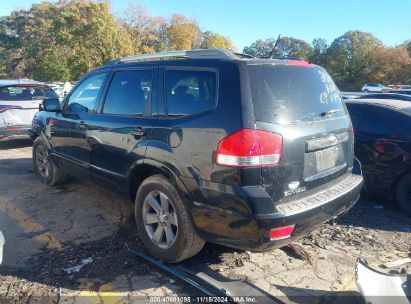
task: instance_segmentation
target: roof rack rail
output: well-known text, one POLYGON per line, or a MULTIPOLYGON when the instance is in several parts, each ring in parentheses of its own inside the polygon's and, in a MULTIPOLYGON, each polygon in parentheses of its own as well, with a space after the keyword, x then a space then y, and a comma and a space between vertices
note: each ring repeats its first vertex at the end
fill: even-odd
POLYGON ((173 58, 201 59, 237 59, 242 57, 246 57, 250 56, 237 53, 233 53, 229 51, 221 49, 194 49, 196 50, 191 50, 175 51, 154 53, 134 55, 129 56, 110 61, 109 64, 118 64, 136 61, 140 61, 156 59, 173 58))

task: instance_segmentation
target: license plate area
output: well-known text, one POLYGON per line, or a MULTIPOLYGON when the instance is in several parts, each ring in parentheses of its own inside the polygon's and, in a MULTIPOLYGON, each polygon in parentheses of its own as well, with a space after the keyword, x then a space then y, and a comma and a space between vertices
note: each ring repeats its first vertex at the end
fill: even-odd
POLYGON ((315 158, 315 163, 317 172, 321 172, 328 169, 332 168, 336 166, 336 162, 338 155, 339 151, 338 147, 334 146, 334 147, 327 148, 323 150, 317 151, 314 152, 315 158))
POLYGON ((325 175, 320 173, 327 173, 327 171, 333 171, 332 169, 343 166, 346 162, 343 148, 342 144, 337 144, 337 145, 327 148, 315 151, 305 153, 304 162, 304 179, 310 179, 314 176, 320 174, 323 176, 325 175))

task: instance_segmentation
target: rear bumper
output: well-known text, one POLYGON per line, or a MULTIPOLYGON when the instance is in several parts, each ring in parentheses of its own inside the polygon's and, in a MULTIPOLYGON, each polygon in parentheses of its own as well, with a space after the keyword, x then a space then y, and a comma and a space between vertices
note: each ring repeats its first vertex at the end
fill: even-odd
MULTIPOLYGON (((363 179, 361 173, 358 174, 348 174, 336 184, 329 188, 291 202, 284 204, 275 206, 276 212, 268 214, 252 214, 254 215, 241 214, 199 203, 194 203, 195 206, 192 211, 195 224, 198 229, 199 233, 205 240, 216 243, 245 250, 260 251, 270 248, 279 248, 306 235, 317 228, 321 224, 329 220, 347 212, 358 200, 360 195, 363 179), (270 240, 270 229, 282 227, 295 224, 294 230, 289 238, 273 241, 270 240)), ((247 200, 254 202, 260 198, 247 196, 247 200)))
POLYGON ((17 126, 1 127, 0 130, 0 142, 3 141, 18 139, 29 139, 30 137, 28 132, 32 126, 28 125, 19 125, 17 126))

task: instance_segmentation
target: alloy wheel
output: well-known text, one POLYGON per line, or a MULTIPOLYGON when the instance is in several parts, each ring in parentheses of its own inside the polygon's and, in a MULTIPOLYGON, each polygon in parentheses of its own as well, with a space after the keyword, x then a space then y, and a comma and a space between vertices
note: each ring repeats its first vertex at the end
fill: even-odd
POLYGON ((143 218, 145 229, 152 242, 157 246, 163 249, 168 249, 174 244, 178 233, 178 224, 175 206, 171 200, 163 192, 155 190, 150 192, 146 197, 143 204, 143 218))
POLYGON ((51 165, 48 159, 48 154, 44 146, 40 145, 36 150, 36 163, 39 174, 45 179, 49 178, 50 173, 51 165))

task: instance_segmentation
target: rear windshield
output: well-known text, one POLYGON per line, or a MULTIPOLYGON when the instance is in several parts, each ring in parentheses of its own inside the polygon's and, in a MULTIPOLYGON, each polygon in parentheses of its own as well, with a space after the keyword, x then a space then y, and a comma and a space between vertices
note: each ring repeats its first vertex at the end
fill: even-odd
POLYGON ((60 98, 50 87, 42 85, 14 85, 12 86, 6 86, 0 87, 0 100, 12 101, 31 100, 50 98, 60 98))
POLYGON ((271 65, 248 65, 251 85, 251 91, 256 120, 284 124, 318 120, 332 118, 346 115, 345 108, 342 103, 341 94, 331 78, 324 69, 315 66, 309 67, 304 67, 284 65, 271 65))

